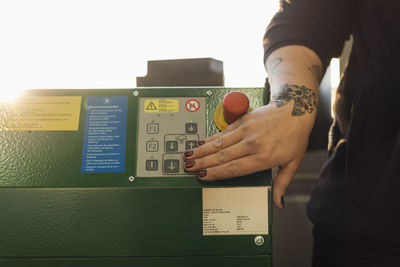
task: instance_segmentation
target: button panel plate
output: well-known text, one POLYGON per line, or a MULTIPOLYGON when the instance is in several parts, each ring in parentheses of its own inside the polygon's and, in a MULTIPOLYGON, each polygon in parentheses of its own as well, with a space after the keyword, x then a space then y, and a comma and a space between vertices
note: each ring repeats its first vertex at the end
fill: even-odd
POLYGON ((139 99, 139 110, 138 145, 136 168, 137 170, 137 177, 157 177, 180 176, 194 176, 184 171, 183 166, 184 164, 182 156, 184 151, 196 147, 198 142, 206 137, 206 118, 205 97, 199 97, 195 98, 199 104, 195 111, 188 111, 186 107, 187 102, 193 100, 193 97, 176 97, 154 98, 144 97, 139 99), (146 110, 146 106, 153 102, 155 103, 151 110, 146 110), (161 106, 161 102, 174 105, 170 107, 161 106), (160 108, 160 112, 157 112, 156 108, 160 108), (179 107, 175 104, 179 102, 179 107))

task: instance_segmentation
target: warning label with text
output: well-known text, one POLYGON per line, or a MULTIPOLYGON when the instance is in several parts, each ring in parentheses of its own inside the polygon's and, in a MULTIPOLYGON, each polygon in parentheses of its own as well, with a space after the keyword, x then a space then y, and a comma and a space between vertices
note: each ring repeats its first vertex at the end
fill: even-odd
POLYGON ((81 96, 23 96, 10 103, 0 101, 0 131, 77 131, 79 126, 79 122, 81 106, 81 96))
POLYGON ((146 99, 144 105, 144 111, 147 113, 174 113, 179 112, 179 100, 175 99, 146 99))

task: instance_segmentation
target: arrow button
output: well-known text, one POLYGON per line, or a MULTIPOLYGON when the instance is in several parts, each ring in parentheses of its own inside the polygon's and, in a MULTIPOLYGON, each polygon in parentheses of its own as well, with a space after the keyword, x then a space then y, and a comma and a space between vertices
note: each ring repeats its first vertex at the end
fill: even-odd
POLYGON ((199 142, 191 140, 190 141, 186 141, 185 146, 185 150, 190 150, 196 147, 197 147, 197 143, 199 142))
POLYGON ((178 151, 178 141, 166 141, 165 148, 166 151, 169 152, 174 152, 178 151))
POLYGON ((165 160, 164 163, 164 173, 178 173, 179 171, 179 160, 175 159, 171 159, 173 160, 165 160))

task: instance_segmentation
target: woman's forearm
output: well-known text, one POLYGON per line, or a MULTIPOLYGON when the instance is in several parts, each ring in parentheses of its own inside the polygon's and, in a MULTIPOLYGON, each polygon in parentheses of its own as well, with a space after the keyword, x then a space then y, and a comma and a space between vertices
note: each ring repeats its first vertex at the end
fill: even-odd
POLYGON ((292 116, 302 116, 309 113, 313 116, 309 117, 313 120, 315 116, 318 103, 318 85, 322 78, 322 65, 320 59, 313 51, 308 48, 303 46, 294 45, 280 48, 270 54, 266 61, 266 69, 268 73, 269 80, 271 87, 271 102, 276 104, 278 107, 283 106, 289 103, 293 104, 292 112, 292 116))

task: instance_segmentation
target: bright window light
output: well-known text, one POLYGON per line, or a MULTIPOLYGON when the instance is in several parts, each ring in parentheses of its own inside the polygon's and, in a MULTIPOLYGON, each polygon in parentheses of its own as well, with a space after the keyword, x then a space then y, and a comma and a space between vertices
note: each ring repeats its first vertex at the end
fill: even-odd
POLYGON ((331 69, 331 88, 333 88, 336 90, 340 82, 340 62, 339 58, 333 58, 330 63, 331 69))
POLYGON ((334 117, 333 106, 335 100, 337 88, 339 86, 340 80, 340 62, 339 58, 332 58, 331 62, 330 63, 330 70, 331 90, 331 111, 332 117, 334 117))
POLYGON ((200 1, 186 0, 44 0, 0 0, 0 35, 2 39, 0 43, 0 90, 2 97, 15 89, 50 88, 131 88, 136 86, 136 77, 146 75, 148 60, 209 57, 224 61, 225 86, 263 86, 266 76, 263 64, 262 40, 265 29, 273 15, 279 8, 279 0, 256 0, 248 1, 226 0, 206 0, 200 1))

